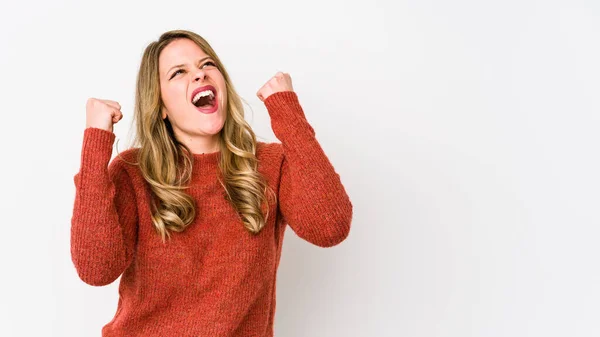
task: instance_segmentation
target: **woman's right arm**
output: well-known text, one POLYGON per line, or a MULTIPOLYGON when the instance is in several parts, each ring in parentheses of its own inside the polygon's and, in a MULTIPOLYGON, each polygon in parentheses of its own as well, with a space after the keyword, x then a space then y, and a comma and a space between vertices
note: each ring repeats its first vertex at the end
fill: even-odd
POLYGON ((117 157, 109 164, 115 137, 111 127, 123 117, 117 102, 105 100, 89 99, 87 105, 87 117, 83 140, 80 171, 74 176, 76 191, 71 224, 71 257, 78 274, 83 281, 91 285, 100 286, 109 284, 118 278, 131 263, 137 239, 138 213, 133 185, 121 159, 117 157))
POLYGON ((80 170, 74 177, 76 192, 71 223, 71 252, 72 260, 79 276, 83 281, 91 285, 100 286, 110 284, 119 277, 132 261, 137 234, 138 215, 134 189, 130 178, 124 167, 125 164, 118 156, 108 165, 112 152, 112 146, 116 136, 111 132, 96 128, 85 128, 80 170))

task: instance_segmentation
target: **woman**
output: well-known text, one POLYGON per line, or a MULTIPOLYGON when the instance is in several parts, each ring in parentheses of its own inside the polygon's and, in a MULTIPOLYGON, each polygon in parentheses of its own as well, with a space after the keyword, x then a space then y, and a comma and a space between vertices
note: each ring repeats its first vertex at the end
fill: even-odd
POLYGON ((102 336, 273 336, 276 274, 286 224, 300 237, 318 246, 329 247, 342 242, 349 233, 352 216, 352 205, 339 177, 315 137, 315 132, 306 119, 288 74, 279 72, 256 93, 266 106, 274 133, 281 143, 259 142, 245 119, 240 97, 236 92, 224 67, 210 45, 201 36, 189 31, 177 30, 167 32, 145 49, 138 74, 135 99, 136 146, 122 152, 111 161, 114 138, 113 125, 123 117, 118 102, 92 98, 88 100, 80 169, 74 178, 76 189, 71 231, 72 259, 79 276, 86 283, 97 286, 108 285, 120 276, 118 307, 114 318, 102 328, 102 336))

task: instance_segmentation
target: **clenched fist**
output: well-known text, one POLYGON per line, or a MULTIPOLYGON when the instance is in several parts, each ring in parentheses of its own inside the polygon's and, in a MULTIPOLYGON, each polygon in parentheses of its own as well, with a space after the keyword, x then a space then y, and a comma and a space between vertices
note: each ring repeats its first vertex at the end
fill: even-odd
POLYGON ((261 87, 257 93, 258 98, 263 102, 271 95, 277 92, 286 91, 293 91, 292 81, 289 73, 277 72, 266 84, 261 87))
POLYGON ((102 129, 113 132, 113 125, 122 119, 121 107, 119 103, 115 101, 92 98, 89 98, 86 105, 86 128, 93 127, 102 129))

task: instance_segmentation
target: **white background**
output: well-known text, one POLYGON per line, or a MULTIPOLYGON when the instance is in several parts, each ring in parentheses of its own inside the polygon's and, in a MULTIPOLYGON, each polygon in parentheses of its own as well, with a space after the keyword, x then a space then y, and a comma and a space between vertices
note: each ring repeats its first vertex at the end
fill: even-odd
POLYGON ((248 102, 246 116, 261 140, 275 141, 266 108, 254 94, 278 70, 289 72, 307 117, 354 203, 354 215, 350 237, 338 246, 324 250, 301 240, 288 227, 277 282, 276 336, 459 336, 600 336, 600 214, 599 106, 600 80, 600 3, 596 1, 466 1, 202 1, 53 1, 3 2, 0 6, 0 68, 2 179, 1 221, 0 336, 97 336, 116 311, 118 281, 106 287, 92 287, 79 280, 70 258, 70 220, 74 197, 73 175, 78 171, 87 97, 118 100, 125 115, 115 130, 122 151, 131 125, 135 78, 144 47, 168 29, 191 29, 206 38, 224 62, 240 95, 248 102))

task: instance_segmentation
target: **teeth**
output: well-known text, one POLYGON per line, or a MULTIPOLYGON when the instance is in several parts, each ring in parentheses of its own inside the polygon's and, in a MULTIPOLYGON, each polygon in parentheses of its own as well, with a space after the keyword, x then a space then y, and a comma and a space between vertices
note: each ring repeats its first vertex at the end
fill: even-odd
POLYGON ((211 100, 215 96, 213 92, 209 89, 198 93, 195 95, 192 101, 193 104, 197 104, 196 103, 201 97, 210 96, 211 100))

